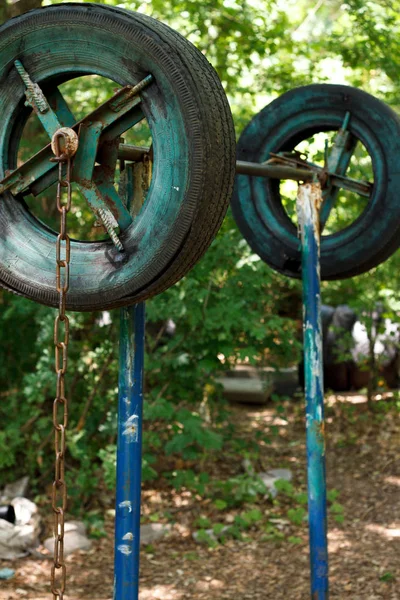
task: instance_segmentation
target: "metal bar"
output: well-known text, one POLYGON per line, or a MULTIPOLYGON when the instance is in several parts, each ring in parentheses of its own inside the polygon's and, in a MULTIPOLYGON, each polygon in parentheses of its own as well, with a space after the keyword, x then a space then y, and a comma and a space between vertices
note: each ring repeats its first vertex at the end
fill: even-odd
POLYGON ((141 492, 142 434, 143 386, 145 315, 145 303, 140 303, 135 306, 121 309, 119 368, 118 435, 117 454, 117 478, 116 501, 114 599, 119 600, 138 600, 139 590, 140 526, 141 492))
MULTIPOLYGON (((346 112, 342 126, 337 133, 332 147, 326 161, 326 167, 329 172, 344 176, 349 165, 358 141, 356 137, 352 135, 347 128, 351 117, 350 112, 346 112)), ((340 189, 339 187, 332 185, 331 178, 328 178, 328 185, 324 187, 323 196, 323 201, 320 213, 320 222, 322 232, 329 217, 331 211, 337 199, 340 189)))
POLYGON ((124 160, 137 162, 142 161, 144 156, 150 151, 150 147, 145 147, 135 146, 126 144, 122 144, 119 146, 118 157, 120 160, 124 160))
MULTIPOLYGON (((103 128, 103 124, 95 121, 82 123, 79 130, 79 148, 74 160, 73 181, 77 183, 82 194, 94 213, 101 215, 101 211, 109 209, 116 220, 116 224, 123 230, 127 228, 132 221, 132 219, 126 207, 119 197, 113 185, 115 168, 100 168, 100 178, 97 177, 98 171, 94 175, 96 159, 98 154, 99 142, 103 128)), ((117 159, 116 152, 115 153, 115 164, 117 159)))
POLYGON ((242 161, 237 161, 236 166, 236 172, 239 173, 258 176, 265 176, 280 179, 291 179, 299 181, 309 181, 313 179, 316 174, 317 178, 320 174, 324 179, 328 175, 331 185, 352 191, 362 196, 369 197, 371 193, 373 185, 369 182, 359 181, 338 174, 326 172, 322 167, 314 166, 309 170, 264 163, 250 163, 242 161))
MULTIPOLYGON (((368 182, 360 181, 345 177, 337 173, 325 173, 323 168, 313 165, 311 169, 286 166, 282 164, 264 163, 255 163, 244 161, 236 161, 236 173, 241 174, 279 179, 288 179, 307 182, 313 180, 315 174, 320 174, 324 176, 328 175, 330 183, 333 186, 355 192, 362 196, 369 197, 372 190, 372 184, 368 182)), ((118 157, 123 160, 140 161, 149 150, 149 148, 121 144, 119 148, 118 157)))
POLYGON ((53 111, 39 86, 30 79, 29 75, 25 70, 21 62, 18 59, 14 64, 26 88, 25 88, 26 104, 30 105, 36 114, 50 138, 51 138, 56 131, 61 128, 61 124, 57 116, 53 111))
POLYGON ((236 161, 236 172, 239 174, 243 174, 259 176, 263 176, 281 179, 292 179, 300 181, 308 181, 313 179, 313 172, 308 169, 303 169, 274 164, 260 163, 255 163, 243 161, 236 161))
POLYGON ((96 195, 100 197, 113 215, 117 222, 121 230, 126 229, 132 221, 132 218, 129 212, 121 200, 113 184, 103 179, 103 173, 100 167, 98 172, 95 167, 92 185, 93 189, 96 190, 96 195))
MULTIPOLYGON (((141 100, 139 96, 132 96, 133 91, 141 88, 139 83, 137 87, 125 86, 110 99, 97 108, 71 128, 78 132, 81 125, 96 123, 101 123, 102 131, 99 144, 119 135, 143 119, 144 115, 140 107, 141 100)), ((49 170, 56 172, 57 166, 48 161, 52 156, 51 148, 49 144, 20 167, 9 173, 0 183, 0 195, 8 189, 14 194, 27 192, 32 184, 42 176, 46 176, 49 170)), ((151 80, 147 76, 143 81, 143 85, 148 85, 151 80)), ((47 176, 46 181, 50 179, 47 176)))
POLYGON ((310 559, 311 571, 311 600, 327 600, 329 595, 328 572, 327 531, 325 453, 323 365, 319 262, 320 258, 319 210, 322 200, 321 187, 319 183, 308 183, 299 186, 297 201, 298 219, 302 248, 303 315, 304 354, 305 374, 306 420, 308 495, 310 559))
POLYGON ((65 99, 58 88, 56 87, 46 94, 47 99, 50 107, 57 117, 59 121, 63 127, 68 127, 72 128, 76 122, 76 118, 70 109, 65 99))
MULTIPOLYGON (((10 189, 13 194, 32 192, 36 196, 56 181, 55 168, 49 161, 50 146, 48 146, 13 172, 8 174, 0 183, 0 194, 10 189), (53 170, 52 175, 47 172, 53 170)), ((288 179, 300 181, 311 181, 314 176, 314 172, 310 170, 271 164, 236 161, 236 173, 280 179, 288 179)), ((335 174, 328 173, 331 185, 351 191, 365 197, 369 197, 373 187, 371 183, 356 180, 335 174)), ((106 130, 100 137, 100 145, 113 137, 120 134, 142 118, 140 107, 134 109, 111 128, 106 130), (130 122, 126 123, 129 117, 130 122)), ((118 158, 122 160, 139 161, 149 152, 149 148, 120 144, 118 158)), ((323 168, 313 167, 316 173, 323 172, 323 168)))

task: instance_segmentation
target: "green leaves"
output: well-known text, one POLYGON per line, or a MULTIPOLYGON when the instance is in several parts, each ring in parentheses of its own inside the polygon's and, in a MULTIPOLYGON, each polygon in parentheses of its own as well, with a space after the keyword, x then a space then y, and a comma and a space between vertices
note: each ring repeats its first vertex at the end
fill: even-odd
POLYGON ((253 502, 268 492, 262 480, 258 476, 254 475, 243 474, 228 479, 224 481, 218 481, 212 482, 213 493, 216 497, 225 501, 228 507, 239 506, 246 502, 253 502))
MULTIPOLYGON (((167 475, 175 489, 180 490, 185 488, 198 494, 204 496, 206 492, 206 486, 209 482, 209 475, 206 473, 197 474, 191 469, 186 470, 182 469, 172 472, 167 475)), ((207 527, 203 523, 202 527, 207 527)))
POLYGON ((330 512, 333 513, 333 517, 336 522, 340 524, 344 522, 344 509, 343 505, 340 504, 335 502, 330 507, 330 512))
POLYGON ((204 426, 201 417, 186 409, 182 409, 177 413, 175 421, 172 427, 175 434, 165 445, 166 454, 181 453, 184 459, 194 459, 201 452, 221 449, 223 441, 222 435, 204 426))
POLYGON ((288 510, 287 515, 288 519, 293 523, 296 525, 300 526, 306 518, 307 516, 307 511, 302 507, 298 507, 296 508, 292 508, 288 510))

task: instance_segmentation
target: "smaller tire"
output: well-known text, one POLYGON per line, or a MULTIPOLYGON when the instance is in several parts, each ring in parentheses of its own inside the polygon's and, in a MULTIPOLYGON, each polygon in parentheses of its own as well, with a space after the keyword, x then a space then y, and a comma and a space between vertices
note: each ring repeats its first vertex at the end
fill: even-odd
MULTIPOLYGON (((239 139, 237 155, 238 160, 260 163, 268 160, 271 153, 293 150, 300 141, 307 139, 316 133, 339 130, 346 113, 350 112, 349 132, 363 143, 371 158, 374 177, 374 185, 366 207, 360 216, 349 226, 334 234, 321 236, 321 278, 327 280, 347 278, 367 271, 385 260, 396 251, 400 244, 400 203, 398 199, 400 187, 400 170, 398 166, 400 151, 400 119, 387 105, 372 96, 358 89, 341 85, 315 84, 292 90, 271 103, 252 119, 239 139)), ((243 235, 253 250, 275 270, 294 278, 301 278, 301 252, 296 227, 286 212, 280 195, 279 180, 245 175, 238 175, 231 204, 234 217, 243 235)))

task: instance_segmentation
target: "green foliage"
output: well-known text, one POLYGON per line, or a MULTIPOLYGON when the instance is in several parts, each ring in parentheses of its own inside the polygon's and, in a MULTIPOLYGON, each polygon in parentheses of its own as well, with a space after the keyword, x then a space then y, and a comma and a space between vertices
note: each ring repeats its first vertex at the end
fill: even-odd
POLYGON ((242 513, 241 518, 246 525, 250 526, 256 524, 263 520, 263 515, 259 508, 254 508, 244 513, 242 513))
POLYGON ((181 469, 182 470, 175 471, 167 475, 170 479, 173 486, 176 490, 187 489, 196 493, 200 495, 205 495, 206 485, 209 481, 209 476, 207 473, 203 473, 197 474, 191 469, 187 470, 181 469))
POLYGON ((267 494, 267 489, 262 481, 258 476, 254 475, 243 474, 228 479, 224 481, 218 481, 212 482, 213 495, 225 501, 228 507, 240 506, 244 503, 249 502, 253 502, 260 496, 267 494))
POLYGON ((340 504, 336 502, 334 502, 330 507, 330 511, 333 515, 334 520, 338 523, 340 524, 344 522, 344 507, 340 504))
POLYGON ((338 497, 340 493, 339 491, 335 489, 332 489, 327 491, 327 500, 332 503, 335 502, 338 497))
POLYGON ((288 519, 293 523, 296 525, 300 526, 306 518, 307 514, 307 511, 302 507, 298 507, 296 508, 292 508, 288 510, 287 515, 288 519))
POLYGON ((228 503, 224 500, 220 499, 216 499, 214 502, 214 506, 219 510, 223 511, 224 510, 228 507, 228 503))
POLYGON ((221 435, 208 429, 203 425, 201 417, 186 409, 181 409, 177 414, 172 427, 174 434, 172 438, 166 443, 165 450, 167 454, 177 453, 181 453, 184 459, 195 459, 201 452, 221 449, 223 440, 221 435))
POLYGON ((184 559, 191 561, 194 561, 199 560, 200 556, 195 552, 188 552, 183 555, 184 559))
POLYGON ((280 480, 275 481, 274 486, 277 490, 279 492, 289 497, 292 497, 294 493, 294 487, 290 482, 286 480, 280 479, 280 480))
POLYGON ((295 545, 301 544, 304 541, 300 538, 295 536, 289 536, 288 538, 288 542, 295 545))
POLYGON ((211 527, 211 522, 209 518, 205 517, 200 517, 195 521, 194 525, 203 529, 205 529, 211 527))
POLYGON ((265 533, 262 538, 262 541, 267 541, 265 542, 271 541, 280 542, 285 539, 285 534, 277 528, 271 523, 267 523, 267 524, 264 529, 265 533))
POLYGON ((203 517, 198 518, 194 523, 194 527, 202 527, 196 533, 197 542, 206 544, 210 547, 215 547, 220 543, 225 543, 227 539, 245 540, 243 534, 250 529, 261 524, 265 518, 261 511, 257 508, 253 508, 249 510, 242 512, 234 517, 233 524, 229 525, 222 523, 212 523, 209 518, 203 517))
POLYGON ((89 536, 96 539, 102 538, 107 536, 104 525, 104 519, 101 513, 97 510, 98 511, 91 511, 85 514, 84 521, 88 528, 89 536))
POLYGON ((308 497, 307 493, 303 492, 300 493, 296 494, 295 493, 294 499, 295 497, 295 501, 301 505, 307 505, 308 501, 308 497))
POLYGON ((383 575, 379 577, 379 580, 384 582, 388 583, 392 582, 396 580, 396 577, 392 572, 388 571, 383 574, 383 575))
POLYGON ((201 529, 197 531, 197 540, 199 543, 203 543, 208 545, 209 547, 213 548, 218 546, 218 543, 212 535, 205 530, 201 529))
POLYGON ((345 518, 344 511, 344 506, 337 501, 340 494, 339 490, 333 489, 327 491, 327 497, 329 508, 329 512, 332 516, 335 522, 339 524, 343 523, 345 518))

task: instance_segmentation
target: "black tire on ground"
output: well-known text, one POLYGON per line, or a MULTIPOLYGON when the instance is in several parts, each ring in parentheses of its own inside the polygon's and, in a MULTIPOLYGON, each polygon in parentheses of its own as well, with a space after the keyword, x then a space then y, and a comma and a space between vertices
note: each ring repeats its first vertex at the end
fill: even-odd
MULTIPOLYGON (((374 174, 374 184, 370 199, 364 211, 351 225, 336 233, 321 237, 321 279, 341 279, 365 272, 388 258, 400 246, 400 171, 399 167, 400 145, 400 119, 390 108, 377 99, 358 89, 340 85, 315 84, 295 89, 281 96, 256 115, 241 135, 238 145, 237 159, 259 163, 268 160, 271 152, 291 151, 299 142, 318 132, 338 130, 347 112, 351 113, 349 131, 362 142, 371 156, 374 174)), ((301 258, 297 229, 282 206, 278 180, 244 175, 238 175, 231 204, 235 219, 244 237, 255 252, 274 269, 288 276, 297 278, 301 277, 301 258)))
MULTIPOLYGON (((232 117, 224 91, 216 73, 201 52, 184 38, 164 24, 143 15, 108 6, 85 3, 52 6, 32 11, 9 21, 0 28, 0 104, 2 108, 2 125, 0 129, 0 180, 7 169, 15 168, 18 143, 30 111, 23 106, 24 87, 13 65, 15 60, 20 59, 32 79, 45 87, 79 75, 96 73, 113 80, 119 85, 135 84, 150 72, 156 81, 142 93, 143 111, 150 127, 154 146, 154 165, 152 182, 145 204, 137 219, 121 234, 125 252, 119 256, 110 241, 86 243, 73 240, 71 247, 71 275, 67 309, 86 310, 112 308, 143 300, 168 288, 186 274, 204 253, 219 229, 230 199, 235 171, 235 141, 232 117)), ((55 234, 32 216, 22 200, 5 191, 0 203, 0 285, 41 303, 56 306, 59 299, 55 289, 55 234)))

